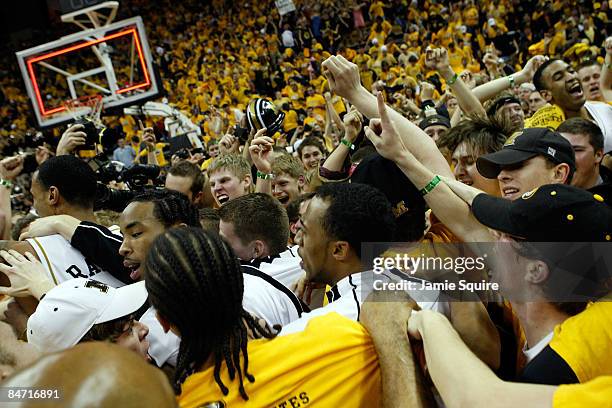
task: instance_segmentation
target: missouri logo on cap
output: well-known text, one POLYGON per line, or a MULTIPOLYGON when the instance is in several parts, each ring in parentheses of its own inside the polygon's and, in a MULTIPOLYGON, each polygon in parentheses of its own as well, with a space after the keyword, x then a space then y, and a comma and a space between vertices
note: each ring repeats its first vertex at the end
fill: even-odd
POLYGON ((409 210, 406 206, 404 200, 403 200, 399 202, 392 208, 395 218, 398 218, 409 210))
POLYGON ((100 292, 104 293, 108 293, 109 287, 105 284, 101 282, 94 280, 89 280, 85 283, 84 287, 98 289, 100 292))
POLYGON ((521 196, 522 199, 526 200, 530 198, 535 194, 539 187, 525 193, 521 196))

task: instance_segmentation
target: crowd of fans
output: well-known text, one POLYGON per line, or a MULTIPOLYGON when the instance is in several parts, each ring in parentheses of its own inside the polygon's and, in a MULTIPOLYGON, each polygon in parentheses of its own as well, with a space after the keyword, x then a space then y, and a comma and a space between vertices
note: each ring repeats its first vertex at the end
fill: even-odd
POLYGON ((116 136, 116 143, 92 144, 86 123, 38 133, 15 67, 0 78, 0 234, 0 312, 0 372, 3 386, 60 392, 43 395, 61 406, 83 406, 95 399, 100 406, 227 406, 244 403, 256 406, 496 406, 612 407, 612 278, 607 263, 612 232, 612 48, 609 2, 545 1, 294 1, 297 10, 281 16, 273 2, 134 1, 121 2, 119 17, 143 16, 163 85, 163 97, 200 127, 202 147, 178 145, 155 117, 107 116, 101 120, 116 136), (386 262, 408 256, 444 259, 456 266, 452 270, 386 262), (465 265, 467 257, 484 263, 465 265))

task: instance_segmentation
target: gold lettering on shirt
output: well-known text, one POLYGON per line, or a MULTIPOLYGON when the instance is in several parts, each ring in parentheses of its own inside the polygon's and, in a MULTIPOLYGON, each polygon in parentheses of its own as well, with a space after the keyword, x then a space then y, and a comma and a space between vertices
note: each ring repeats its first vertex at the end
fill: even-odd
POLYGON ((278 404, 274 405, 274 408, 298 408, 310 404, 310 398, 306 392, 301 392, 297 395, 295 395, 283 401, 278 404))

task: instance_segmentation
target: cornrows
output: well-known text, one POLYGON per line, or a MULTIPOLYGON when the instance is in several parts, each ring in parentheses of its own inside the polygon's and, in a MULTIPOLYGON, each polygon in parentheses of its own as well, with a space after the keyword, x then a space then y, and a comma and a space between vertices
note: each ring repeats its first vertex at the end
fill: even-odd
POLYGON ((167 228, 181 223, 195 227, 200 226, 199 220, 199 216, 197 208, 191 204, 186 196, 180 193, 174 191, 158 189, 151 189, 139 194, 133 198, 131 202, 152 202, 154 205, 154 216, 167 228))
POLYGON ((276 335, 261 325, 242 308, 243 292, 243 277, 240 264, 229 246, 216 234, 196 228, 179 227, 168 230, 154 241, 145 261, 145 279, 150 301, 160 315, 177 328, 181 335, 181 341, 175 374, 174 392, 180 394, 182 384, 190 374, 201 369, 212 355, 214 362, 214 378, 223 394, 227 395, 229 391, 220 376, 222 364, 226 364, 230 380, 238 377, 240 394, 244 400, 248 400, 243 381, 244 376, 250 383, 256 380, 248 371, 247 329, 257 337, 272 338, 276 335), (244 361, 241 368, 241 354, 244 361))

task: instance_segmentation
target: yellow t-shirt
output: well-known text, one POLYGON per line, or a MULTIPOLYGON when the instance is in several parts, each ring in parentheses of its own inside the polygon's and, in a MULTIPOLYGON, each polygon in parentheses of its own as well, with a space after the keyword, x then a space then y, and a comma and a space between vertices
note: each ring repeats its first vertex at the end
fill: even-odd
MULTIPOLYGON (((334 313, 311 319, 304 331, 270 340, 256 340, 248 343, 249 371, 256 379, 252 384, 245 378, 244 385, 249 398, 248 406, 254 407, 303 406, 326 407, 375 407, 381 404, 381 381, 377 356, 372 342, 366 330, 358 323, 334 313)), ((229 407, 245 404, 238 391, 238 380, 230 381, 226 368, 223 364, 220 375, 223 382, 229 389, 229 394, 224 397, 213 377, 213 367, 188 377, 182 387, 182 393, 178 398, 180 408, 201 407, 205 402, 222 401, 229 407)))
POLYGON ((463 61, 465 57, 463 51, 458 48, 453 52, 449 51, 449 61, 452 68, 456 73, 458 73, 462 72, 464 68, 463 65, 463 61))
MULTIPOLYGON (((160 143, 156 143, 155 148, 155 153, 158 163, 158 165, 162 167, 167 165, 168 163, 163 153, 163 148, 167 145, 164 143, 158 142, 160 143)), ((148 152, 146 149, 144 149, 138 152, 139 157, 140 155, 141 161, 147 158, 148 152)))
POLYGON ((365 54, 358 54, 353 58, 353 62, 357 65, 359 66, 366 65, 371 59, 371 57, 369 55, 365 54))
POLYGON ((295 110, 289 110, 285 112, 285 117, 283 123, 283 129, 286 133, 298 127, 298 118, 297 114, 295 110))
POLYGON ((612 408, 612 376, 605 376, 592 380, 585 384, 562 385, 558 388, 553 397, 553 408, 582 408, 587 407, 612 408))
POLYGON ((378 2, 374 2, 370 5, 369 12, 370 16, 375 17, 383 17, 384 19, 384 9, 383 11, 384 3, 381 1, 376 1, 378 2))
POLYGON ((525 120, 525 128, 548 128, 555 129, 561 125, 565 120, 565 115, 562 109, 556 105, 546 105, 541 108, 537 111, 529 118, 525 120))
POLYGON ((306 100, 306 107, 310 107, 314 108, 314 112, 319 115, 320 115, 325 118, 325 110, 326 102, 323 96, 319 94, 314 94, 312 95, 307 97, 306 100))
POLYGON ((607 375, 612 377, 612 301, 600 301, 588 305, 586 310, 566 320, 555 328, 553 338, 550 343, 551 348, 557 352, 567 363, 572 369, 581 383, 589 381, 597 377, 607 375))
POLYGON ((360 73, 361 81, 363 85, 366 89, 371 90, 374 81, 373 76, 373 71, 372 71, 368 69, 364 70, 360 70, 360 73))
POLYGON ((201 166, 201 170, 203 171, 207 170, 209 166, 212 162, 215 159, 212 157, 210 157, 203 162, 201 166))
POLYGON ((478 16, 479 12, 477 8, 473 6, 464 11, 464 17, 466 21, 466 25, 472 27, 476 26, 478 23, 478 16))
POLYGON ((316 118, 312 117, 305 117, 303 121, 304 125, 307 125, 313 127, 319 122, 316 118))

